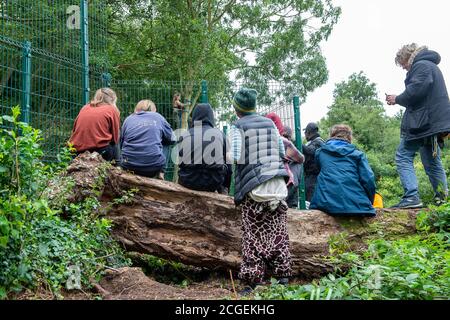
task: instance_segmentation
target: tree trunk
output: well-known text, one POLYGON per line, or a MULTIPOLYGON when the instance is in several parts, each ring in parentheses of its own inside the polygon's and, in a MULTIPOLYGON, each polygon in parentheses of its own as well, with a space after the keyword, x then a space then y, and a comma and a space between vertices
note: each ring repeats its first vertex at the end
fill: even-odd
MULTIPOLYGON (((127 250, 150 254, 186 264, 214 269, 227 269, 238 270, 241 259, 241 219, 239 211, 235 207, 231 197, 214 193, 192 191, 174 183, 142 177, 127 173, 117 168, 110 168, 101 198, 104 203, 121 196, 119 192, 134 189, 138 189, 131 203, 117 205, 108 210, 107 215, 114 223, 113 235, 127 250)), ((294 274, 307 278, 315 278, 332 271, 332 266, 323 258, 330 254, 330 246, 336 250, 345 251, 364 248, 364 241, 372 237, 400 237, 415 233, 415 212, 383 210, 379 212, 376 218, 335 218, 318 211, 304 211, 288 210, 288 226, 294 274)), ((70 196, 77 200, 88 194, 86 187, 101 169, 96 169, 102 162, 97 154, 86 153, 75 160, 67 172, 77 175, 74 189, 70 196)))

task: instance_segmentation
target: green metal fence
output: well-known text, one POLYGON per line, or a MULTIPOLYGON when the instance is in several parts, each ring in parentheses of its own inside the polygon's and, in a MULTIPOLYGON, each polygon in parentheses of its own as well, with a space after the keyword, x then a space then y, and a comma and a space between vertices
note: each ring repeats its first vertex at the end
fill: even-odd
MULTIPOLYGON (((216 111, 218 126, 224 130, 234 121, 235 117, 231 102, 234 93, 242 86, 254 88, 259 92, 258 101, 258 112, 263 113, 275 112, 279 115, 285 125, 295 128, 294 133, 300 138, 299 122, 299 109, 292 106, 294 88, 292 83, 267 82, 249 83, 237 81, 208 81, 202 80, 191 82, 139 80, 117 81, 113 79, 105 71, 108 64, 105 57, 106 47, 106 6, 103 0, 38 0, 34 1, 24 0, 7 1, 0 0, 0 114, 9 114, 11 106, 20 105, 22 109, 22 119, 42 131, 44 148, 46 159, 53 160, 69 139, 74 120, 82 106, 87 102, 95 89, 106 86, 112 87, 118 93, 118 103, 122 119, 132 113, 137 102, 143 99, 151 99, 156 103, 158 110, 168 121, 174 129, 188 122, 189 112, 175 113, 172 106, 172 98, 175 92, 180 92, 183 102, 193 105, 199 102, 210 102, 216 111)), ((169 161, 165 179, 172 180, 176 177, 176 167, 169 161)))
POLYGON ((106 38, 107 32, 107 26, 106 5, 104 0, 91 0, 87 1, 75 0, 0 0, 0 36, 15 41, 18 46, 25 41, 31 42, 34 48, 46 51, 67 59, 82 62, 82 45, 81 38, 82 26, 81 11, 83 2, 87 4, 89 13, 88 18, 89 29, 90 57, 92 63, 96 65, 104 64, 104 54, 107 44, 106 38))
POLYGON ((89 96, 90 87, 101 87, 104 83, 102 71, 105 67, 106 35, 106 6, 103 0, 80 0, 76 1, 60 0, 19 0, 11 1, 1 0, 0 8, 0 114, 9 114, 11 107, 17 105, 22 106, 22 119, 34 127, 42 130, 46 159, 54 159, 61 147, 65 145, 70 135, 74 119, 89 96))

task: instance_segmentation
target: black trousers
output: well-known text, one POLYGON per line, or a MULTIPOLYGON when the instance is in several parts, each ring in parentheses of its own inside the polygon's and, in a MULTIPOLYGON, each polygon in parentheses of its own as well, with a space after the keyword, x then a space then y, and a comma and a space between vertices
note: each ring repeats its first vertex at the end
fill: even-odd
POLYGON ((130 166, 128 166, 121 164, 121 167, 126 170, 131 171, 135 174, 141 176, 152 178, 156 178, 158 177, 160 173, 164 172, 164 167, 156 168, 141 168, 130 166))

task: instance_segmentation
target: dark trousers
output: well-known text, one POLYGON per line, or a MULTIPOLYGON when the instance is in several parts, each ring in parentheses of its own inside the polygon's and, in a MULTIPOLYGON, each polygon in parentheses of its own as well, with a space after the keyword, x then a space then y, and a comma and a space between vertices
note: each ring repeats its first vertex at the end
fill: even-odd
POLYGON ((305 195, 306 201, 311 202, 315 189, 316 184, 317 180, 317 175, 305 175, 305 181, 306 197, 305 195))
POLYGON ((126 170, 128 171, 132 171, 135 174, 141 176, 152 178, 156 178, 158 177, 160 173, 164 172, 164 167, 150 168, 141 168, 130 166, 126 166, 122 164, 121 163, 121 167, 126 170))
POLYGON ((220 172, 208 173, 202 173, 204 174, 195 173, 195 169, 186 169, 185 174, 181 172, 179 175, 179 184, 189 189, 200 191, 213 192, 217 191, 221 193, 230 188, 232 177, 232 165, 226 164, 220 169, 216 169, 220 172), (221 176, 223 177, 223 183, 218 182, 221 176), (208 176, 211 177, 214 175, 214 179, 207 180, 208 176))
POLYGON ((292 184, 288 187, 288 198, 287 196, 286 201, 287 203, 289 208, 298 208, 299 194, 299 187, 292 184))

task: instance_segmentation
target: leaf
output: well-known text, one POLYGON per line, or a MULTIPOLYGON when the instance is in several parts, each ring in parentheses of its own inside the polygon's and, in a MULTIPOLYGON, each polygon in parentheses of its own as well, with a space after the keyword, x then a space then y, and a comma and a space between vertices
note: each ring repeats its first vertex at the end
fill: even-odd
POLYGON ((3 120, 8 121, 6 122, 14 123, 14 118, 11 116, 6 115, 2 116, 3 120))
POLYGON ((413 273, 415 274, 410 274, 406 277, 406 281, 409 282, 414 282, 414 279, 415 281, 418 277, 419 279, 419 274, 417 274, 413 273))

